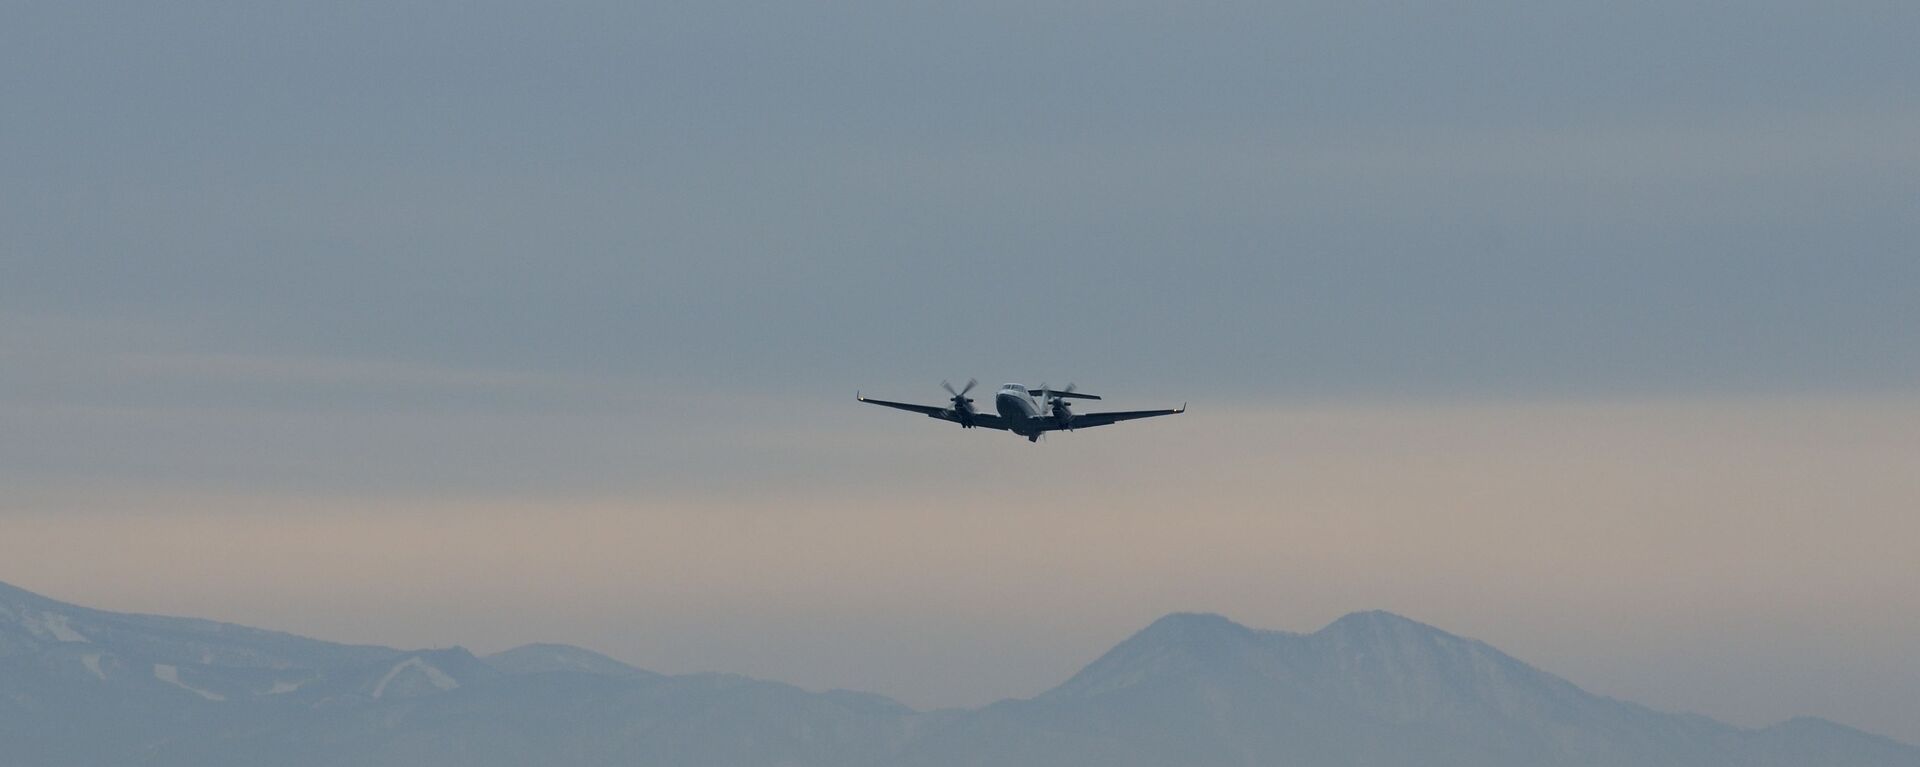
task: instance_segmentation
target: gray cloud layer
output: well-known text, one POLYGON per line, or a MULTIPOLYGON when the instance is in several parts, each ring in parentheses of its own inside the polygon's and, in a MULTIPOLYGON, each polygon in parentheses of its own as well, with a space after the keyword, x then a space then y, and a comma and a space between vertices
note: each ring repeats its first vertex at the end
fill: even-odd
POLYGON ((1882 6, 1847 13, 1788 5, 1433 6, 1022 3, 994 10, 924 7, 339 4, 299 9, 220 4, 27 7, 8 28, 5 214, 8 316, 100 317, 179 326, 199 351, 421 359, 467 367, 608 372, 687 380, 927 383, 930 375, 1057 375, 1246 393, 1419 393, 1904 387, 1920 370, 1913 338, 1920 173, 1912 11, 1882 6))

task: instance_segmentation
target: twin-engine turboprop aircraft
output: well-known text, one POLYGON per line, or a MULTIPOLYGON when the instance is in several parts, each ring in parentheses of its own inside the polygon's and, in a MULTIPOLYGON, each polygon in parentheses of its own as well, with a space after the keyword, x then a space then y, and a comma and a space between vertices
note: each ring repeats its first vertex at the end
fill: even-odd
POLYGON ((1060 390, 1054 390, 1043 384, 1035 389, 1016 383, 1003 384, 995 397, 996 414, 978 412, 973 406, 974 399, 966 396, 978 383, 971 378, 963 388, 956 390, 946 381, 941 384, 952 395, 947 406, 931 406, 871 399, 855 393, 858 401, 924 414, 930 417, 959 424, 964 428, 981 427, 1008 431, 1036 442, 1047 431, 1073 430, 1106 425, 1128 420, 1183 413, 1186 405, 1178 409, 1127 411, 1076 414, 1071 411, 1070 399, 1100 400, 1099 396, 1076 392, 1073 383, 1060 390))

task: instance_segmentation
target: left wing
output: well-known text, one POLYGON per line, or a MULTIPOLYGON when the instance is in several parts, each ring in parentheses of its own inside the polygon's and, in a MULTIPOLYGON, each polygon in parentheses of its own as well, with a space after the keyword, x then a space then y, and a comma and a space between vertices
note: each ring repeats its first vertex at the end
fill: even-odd
POLYGON ((857 401, 914 412, 938 418, 942 417, 947 412, 948 408, 943 407, 879 400, 857 395, 857 401))
POLYGON ((1184 413, 1187 407, 1183 404, 1182 408, 1174 409, 1132 411, 1121 411, 1094 413, 1074 414, 1069 422, 1069 429, 1079 429, 1107 425, 1123 421, 1184 413))
MULTIPOLYGON (((958 414, 945 407, 879 400, 857 395, 857 401, 924 414, 933 418, 954 423, 962 423, 958 414)), ((970 419, 973 426, 1002 430, 1009 429, 1005 419, 995 414, 975 412, 970 419)))

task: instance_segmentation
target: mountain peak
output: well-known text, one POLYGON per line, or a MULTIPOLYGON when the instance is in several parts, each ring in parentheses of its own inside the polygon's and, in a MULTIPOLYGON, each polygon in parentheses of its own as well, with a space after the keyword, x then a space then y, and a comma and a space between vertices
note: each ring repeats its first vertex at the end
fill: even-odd
POLYGON ((1117 646, 1115 652, 1126 651, 1133 654, 1149 652, 1176 652, 1202 659, 1220 660, 1255 642, 1262 633, 1217 614, 1207 613, 1173 613, 1158 619, 1117 646))
POLYGON ((1351 652, 1365 654, 1371 651, 1396 655, 1425 655, 1432 652, 1487 652, 1506 658, 1496 650, 1481 643, 1381 609, 1346 614, 1309 637, 1316 641, 1347 649, 1351 652))
POLYGON ((481 660, 498 671, 510 674, 557 672, 577 672, 619 677, 652 677, 656 675, 599 653, 572 645, 545 643, 535 643, 520 646, 487 656, 481 660))
POLYGON ((1323 631, 1347 634, 1404 631, 1414 631, 1428 633, 1447 634, 1440 629, 1385 610, 1369 610, 1349 613, 1329 624, 1323 631))
POLYGON ((1159 689, 1166 684, 1193 684, 1212 691, 1268 689, 1259 695, 1292 695, 1312 688, 1318 706, 1338 701, 1384 721, 1420 722, 1450 710, 1499 711, 1501 716, 1524 701, 1567 700, 1571 686, 1480 643, 1392 613, 1376 610, 1347 614, 1311 635, 1256 630, 1214 614, 1176 613, 1162 618, 1125 640, 1044 698, 1057 699, 1101 695, 1129 689, 1159 689))
POLYGON ((1196 637, 1219 633, 1232 634, 1248 633, 1253 630, 1221 615, 1213 613, 1177 612, 1159 618, 1135 635, 1141 637, 1148 636, 1171 639, 1196 637))
POLYGON ((1044 695, 1050 698, 1066 698, 1101 694, 1159 679, 1177 678, 1194 673, 1233 673, 1257 643, 1261 633, 1216 614, 1202 613, 1174 613, 1162 617, 1115 646, 1062 685, 1044 695))

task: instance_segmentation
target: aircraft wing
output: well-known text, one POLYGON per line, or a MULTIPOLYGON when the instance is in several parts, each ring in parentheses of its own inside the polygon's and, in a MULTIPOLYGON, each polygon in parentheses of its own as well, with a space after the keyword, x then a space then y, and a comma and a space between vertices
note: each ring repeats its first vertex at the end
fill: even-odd
MULTIPOLYGON (((960 418, 947 407, 926 405, 879 400, 857 395, 858 401, 923 414, 933 418, 954 423, 961 423, 960 418)), ((970 418, 973 426, 1003 430, 1008 428, 1006 420, 995 414, 977 412, 970 418)))
POLYGON ((857 396, 858 401, 866 403, 879 405, 923 414, 938 418, 943 417, 949 408, 938 406, 921 405, 915 404, 887 401, 857 396))
POLYGON ((1074 414, 1070 422, 1072 430, 1107 425, 1123 421, 1184 413, 1186 409, 1184 404, 1180 409, 1145 410, 1137 411, 1121 411, 1074 414))

